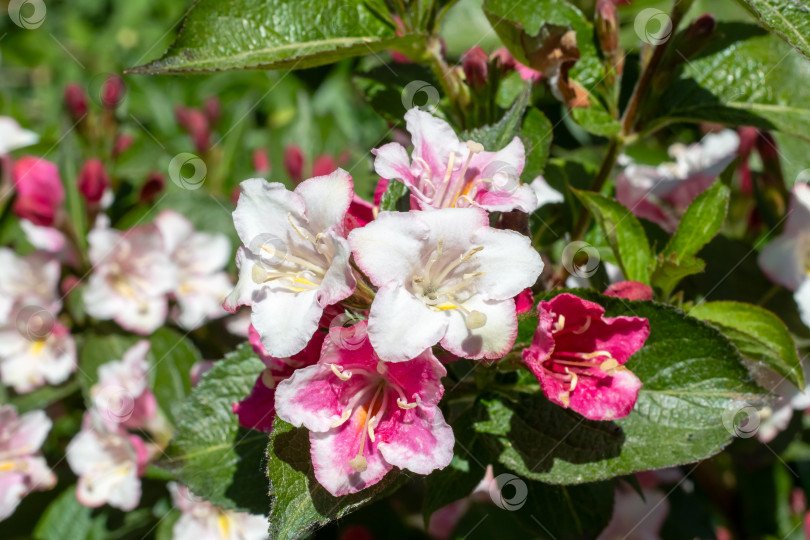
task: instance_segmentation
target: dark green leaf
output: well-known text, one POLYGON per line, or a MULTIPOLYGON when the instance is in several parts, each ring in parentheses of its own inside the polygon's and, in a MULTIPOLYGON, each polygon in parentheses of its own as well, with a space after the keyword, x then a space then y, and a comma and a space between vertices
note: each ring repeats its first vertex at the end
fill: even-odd
POLYGON ((104 514, 92 518, 93 509, 80 504, 75 495, 76 486, 70 486, 53 501, 44 511, 37 524, 33 534, 37 540, 89 540, 99 537, 92 532, 99 528, 93 523, 101 521, 103 531, 104 514))
POLYGON ((402 182, 393 179, 389 181, 386 191, 383 193, 380 204, 380 211, 407 211, 410 207, 410 203, 409 199, 410 193, 408 189, 402 182))
POLYGON ((10 400, 10 403, 17 407, 18 411, 21 413, 36 409, 44 409, 49 405, 65 398, 80 390, 80 385, 76 379, 72 379, 58 386, 43 386, 29 393, 16 396, 10 400))
POLYGON ((804 377, 800 359, 796 351, 796 346, 784 323, 773 313, 757 306, 739 302, 719 301, 699 304, 690 310, 690 315, 715 325, 735 343, 745 357, 760 363, 782 375, 799 388, 804 389, 804 377))
POLYGON ((339 497, 332 496, 315 479, 311 461, 308 431, 303 428, 296 428, 276 417, 267 453, 272 505, 270 513, 270 537, 279 540, 287 540, 301 537, 307 532, 348 514, 356 509, 397 489, 406 480, 407 476, 393 470, 379 482, 355 494, 339 497))
POLYGON ((810 7, 797 0, 737 0, 751 9, 765 27, 772 31, 790 44, 801 53, 810 59, 810 7))
POLYGON ((238 350, 217 363, 206 373, 185 402, 177 417, 177 431, 168 452, 172 457, 164 465, 175 471, 179 480, 195 494, 219 506, 259 514, 266 513, 269 504, 267 480, 263 472, 264 454, 268 437, 265 433, 240 428, 237 417, 232 411, 232 404, 247 397, 264 366, 248 344, 243 344, 238 350))
POLYGON ((518 98, 502 119, 493 125, 485 126, 458 134, 461 141, 472 140, 483 145, 486 151, 495 152, 505 147, 513 138, 519 134, 524 111, 527 106, 530 95, 530 86, 525 86, 518 98))
POLYGON ((692 202, 679 223, 677 231, 663 251, 664 254, 675 254, 678 261, 689 259, 695 255, 718 234, 726 217, 730 194, 730 189, 718 180, 708 189, 702 193, 692 202))
POLYGON ((236 2, 223 2, 216 0, 197 0, 183 20, 180 35, 161 58, 143 66, 132 69, 133 73, 199 72, 251 68, 274 69, 300 69, 332 63, 344 58, 374 53, 389 48, 408 49, 424 38, 420 35, 397 36, 392 24, 381 19, 377 10, 370 9, 365 0, 325 0, 315 3, 302 3, 296 0, 243 0, 236 2))
POLYGON ((643 228, 637 218, 626 208, 616 201, 596 193, 571 189, 574 193, 586 207, 600 225, 621 267, 626 279, 650 284, 650 276, 653 260, 649 245, 643 228))
POLYGON ((639 471, 691 463, 714 455, 728 444, 734 432, 723 425, 738 402, 747 401, 757 404, 766 397, 763 390, 753 383, 736 348, 716 329, 670 306, 648 302, 633 302, 578 290, 577 294, 605 306, 607 316, 637 316, 649 319, 651 334, 643 347, 625 365, 644 382, 635 407, 628 417, 615 421, 592 421, 550 402, 542 396, 539 385, 524 387, 522 393, 508 392, 509 398, 487 397, 481 401, 476 429, 487 436, 486 442, 498 457, 498 462, 523 477, 555 484, 575 484, 606 479, 639 471))
POLYGON ((405 112, 415 106, 427 107, 441 105, 440 100, 439 85, 436 81, 431 71, 424 66, 417 64, 398 64, 395 71, 386 65, 375 67, 369 70, 355 74, 353 80, 371 107, 390 124, 405 128, 404 116, 405 112))
POLYGON ((526 163, 523 176, 524 182, 530 182, 544 171, 548 159, 553 136, 553 126, 546 116, 538 109, 530 107, 526 113, 520 133, 526 152, 526 163))

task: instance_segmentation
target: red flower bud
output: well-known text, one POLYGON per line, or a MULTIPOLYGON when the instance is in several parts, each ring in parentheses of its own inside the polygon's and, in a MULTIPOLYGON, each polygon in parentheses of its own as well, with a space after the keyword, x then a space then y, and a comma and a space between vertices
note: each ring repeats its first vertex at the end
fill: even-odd
POLYGON ((64 94, 64 102, 70 114, 74 120, 78 120, 88 113, 88 98, 82 86, 76 83, 70 83, 65 87, 64 94))
POLYGON ((480 89, 486 84, 488 77, 488 59, 487 55, 480 46, 476 46, 464 53, 462 57, 462 66, 468 85, 475 89, 480 89))
POLYGON ((210 132, 209 121, 205 114, 200 110, 178 106, 175 110, 175 115, 178 122, 181 126, 191 137, 197 151, 204 154, 210 147, 210 132))
POLYGON ((140 195, 140 202, 147 204, 151 203, 164 188, 166 183, 165 177, 159 172, 153 171, 148 175, 146 180, 141 188, 140 195))
POLYGON ((112 155, 113 159, 116 159, 128 149, 133 143, 134 139, 131 135, 126 134, 122 134, 117 137, 113 148, 112 155))
POLYGON ((296 144, 289 144, 284 151, 284 167, 291 180, 297 183, 303 179, 303 172, 304 156, 302 150, 296 144))
POLYGON ((261 148, 256 148, 253 153, 253 167, 255 171, 261 174, 266 174, 270 172, 271 168, 270 161, 267 153, 265 149, 261 148))
POLYGON ((33 156, 25 156, 16 161, 11 169, 17 193, 12 209, 21 218, 27 219, 40 226, 54 226, 57 212, 61 207, 65 197, 64 189, 56 165, 46 160, 33 156))
POLYGON ((221 106, 220 102, 218 98, 213 96, 206 99, 204 103, 203 108, 205 115, 210 125, 216 125, 221 117, 221 106))
POLYGON ((104 106, 111 109, 115 108, 123 98, 126 90, 123 78, 118 75, 111 75, 105 82, 102 88, 101 99, 104 106))
POLYGON ((79 190, 86 200, 91 203, 98 203, 101 199, 105 190, 110 184, 110 180, 105 170, 102 161, 96 158, 86 160, 79 174, 78 181, 79 190))
POLYGON ((316 158, 312 168, 312 177, 327 175, 335 171, 338 167, 331 155, 323 154, 316 158))

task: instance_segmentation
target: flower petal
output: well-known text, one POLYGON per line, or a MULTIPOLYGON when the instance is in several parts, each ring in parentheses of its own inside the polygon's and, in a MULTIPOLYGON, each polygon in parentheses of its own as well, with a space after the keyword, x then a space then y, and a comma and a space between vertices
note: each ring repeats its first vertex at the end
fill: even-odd
POLYGON ((441 178, 445 171, 451 151, 466 156, 467 147, 461 144, 452 127, 446 122, 428 113, 417 108, 413 108, 404 115, 407 130, 411 135, 411 139, 413 146, 412 156, 413 160, 422 159, 429 165, 432 178, 441 178))
POLYGON ((540 255, 532 246, 529 238, 515 231, 499 230, 487 227, 477 230, 472 238, 472 244, 485 247, 475 257, 479 264, 479 270, 485 273, 479 277, 481 293, 490 299, 501 300, 514 297, 526 288, 535 284, 544 266, 540 255))
POLYGON ((251 253, 246 247, 242 246, 237 250, 236 259, 236 263, 238 270, 238 277, 237 282, 233 289, 223 303, 223 308, 232 313, 236 313, 240 306, 246 305, 250 306, 266 297, 267 291, 263 289, 262 285, 255 282, 252 276, 253 267, 259 260, 257 256, 251 253))
POLYGON ((288 357, 301 351, 309 342, 318 327, 318 323, 323 311, 317 300, 318 290, 312 290, 296 293, 285 291, 274 292, 269 290, 267 296, 252 305, 251 322, 262 338, 262 342, 270 355, 280 358, 288 357))
POLYGON ((299 194, 289 191, 282 183, 270 183, 262 179, 249 179, 240 184, 240 194, 236 209, 233 213, 234 225, 243 243, 250 247, 255 240, 271 231, 275 234, 282 237, 289 228, 288 214, 302 215, 306 212, 303 198, 299 194))
POLYGON ((784 234, 776 238, 763 248, 758 257, 758 262, 761 269, 768 277, 772 281, 794 291, 808 278, 804 268, 804 251, 801 236, 784 234))
POLYGON ((316 177, 304 181, 296 187, 295 192, 303 200, 310 227, 316 233, 332 228, 342 234, 344 217, 352 200, 353 194, 353 182, 349 173, 339 168, 329 175, 316 177))
POLYGON ((442 469, 451 463, 455 441, 451 426, 446 423, 440 409, 435 406, 419 406, 414 409, 408 410, 397 409, 376 429, 378 440, 377 447, 386 461, 392 465, 425 475, 437 469, 442 469))
POLYGON ((637 400, 639 390, 642 384, 636 375, 626 369, 615 371, 612 376, 601 372, 597 369, 592 369, 589 376, 581 376, 575 390, 570 395, 570 408, 589 419, 596 420, 610 420, 623 418, 631 412, 637 400))
POLYGON ((333 231, 326 234, 331 238, 335 250, 330 264, 317 292, 317 302, 323 308, 337 303, 352 295, 356 286, 356 280, 349 262, 351 255, 351 249, 348 241, 341 237, 336 236, 333 231))
POLYGON ((398 143, 392 142, 371 151, 375 156, 374 166, 376 173, 386 180, 394 179, 399 180, 408 187, 412 189, 415 187, 415 181, 410 169, 411 162, 406 149, 398 143))
POLYGON ((449 322, 446 334, 441 341, 442 346, 449 351, 459 357, 474 359, 497 359, 509 352, 516 338, 518 329, 515 304, 514 299, 510 298, 505 300, 487 300, 478 295, 463 303, 464 307, 471 311, 475 310, 486 315, 486 322, 482 327, 472 330, 468 328, 464 315, 456 310, 447 310, 449 322))

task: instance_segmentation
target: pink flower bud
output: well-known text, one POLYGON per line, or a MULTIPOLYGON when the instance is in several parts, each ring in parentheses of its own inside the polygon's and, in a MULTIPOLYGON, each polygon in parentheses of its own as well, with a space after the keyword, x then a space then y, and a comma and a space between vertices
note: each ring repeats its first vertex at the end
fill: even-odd
POLYGON ((468 85, 475 89, 480 89, 486 84, 488 77, 488 59, 487 55, 480 46, 476 46, 464 53, 462 57, 462 66, 468 85))
POLYGON ((53 226, 57 212, 61 207, 65 197, 64 189, 56 165, 46 160, 33 156, 25 156, 13 163, 12 174, 17 192, 17 196, 14 202, 13 211, 21 218, 27 219, 40 226, 53 226))
POLYGON ((610 0, 599 0, 596 5, 595 12, 595 27, 602 50, 608 56, 615 54, 618 49, 619 43, 619 29, 617 9, 615 3, 610 0))
POLYGON ((64 102, 70 114, 74 120, 78 120, 88 113, 88 98, 82 86, 76 83, 70 83, 65 87, 64 94, 64 102))
POLYGON ((221 117, 221 104, 218 98, 213 96, 206 99, 204 103, 203 108, 205 115, 210 125, 216 125, 221 117))
POLYGON ((151 203, 160 192, 164 189, 166 181, 163 175, 159 172, 153 171, 148 175, 146 180, 141 188, 140 195, 140 202, 147 204, 151 203))
POLYGON ((79 190, 86 200, 91 203, 98 203, 101 199, 105 190, 110 184, 110 179, 100 159, 92 158, 85 162, 79 174, 78 181, 79 190))
POLYGON ((60 289, 62 293, 65 297, 69 295, 75 288, 81 285, 81 280, 76 276, 72 275, 68 275, 62 280, 60 285, 60 289))
POLYGON ((284 167, 291 180, 297 183, 303 179, 303 172, 304 156, 302 150, 296 144, 289 144, 284 151, 284 167))
POLYGON ((267 153, 265 149, 261 148, 256 148, 253 153, 253 167, 255 171, 261 174, 267 174, 271 171, 270 161, 267 153))
POLYGON ((113 149, 112 155, 113 159, 116 159, 122 154, 131 146, 135 139, 131 135, 125 134, 121 134, 116 138, 113 149))
POLYGON ((118 75, 111 75, 105 82, 102 88, 101 100, 104 106, 111 109, 115 108, 123 98, 126 90, 124 80, 118 75))
POLYGON ((333 158, 327 154, 322 154, 316 158, 312 168, 312 177, 327 175, 335 171, 338 167, 333 158))
POLYGON ((205 114, 200 110, 178 106, 175 111, 175 115, 178 122, 191 137, 197 151, 204 154, 210 147, 210 132, 209 121, 205 114))
POLYGON ((608 287, 604 294, 608 296, 623 298, 629 300, 636 300, 651 301, 653 298, 653 292, 650 287, 642 283, 634 281, 625 281, 613 284, 608 287))

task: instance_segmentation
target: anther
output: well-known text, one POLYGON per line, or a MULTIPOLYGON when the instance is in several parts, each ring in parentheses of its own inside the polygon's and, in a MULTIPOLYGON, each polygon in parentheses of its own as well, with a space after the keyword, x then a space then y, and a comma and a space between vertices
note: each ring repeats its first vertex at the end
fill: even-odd
POLYGON ((345 381, 349 380, 353 374, 348 371, 343 371, 343 368, 333 363, 329 364, 332 371, 340 380, 345 381))

